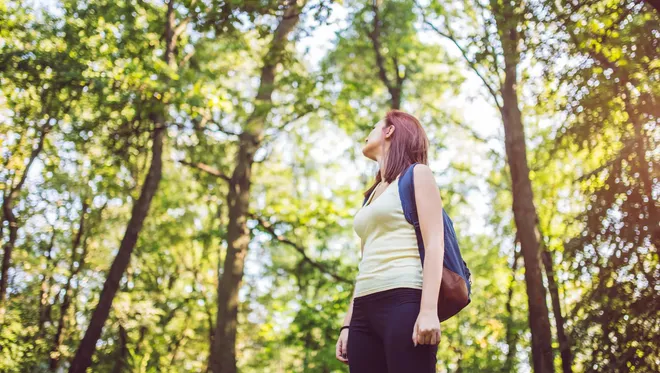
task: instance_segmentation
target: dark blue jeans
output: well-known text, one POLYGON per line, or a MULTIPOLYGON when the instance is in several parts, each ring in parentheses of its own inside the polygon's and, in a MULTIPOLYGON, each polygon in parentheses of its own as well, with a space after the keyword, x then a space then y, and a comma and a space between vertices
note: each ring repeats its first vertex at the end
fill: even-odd
POLYGON ((413 328, 420 310, 421 290, 409 288, 397 288, 355 298, 349 331, 348 344, 348 358, 350 373, 435 373, 437 345, 419 345, 415 347, 412 341, 413 328))

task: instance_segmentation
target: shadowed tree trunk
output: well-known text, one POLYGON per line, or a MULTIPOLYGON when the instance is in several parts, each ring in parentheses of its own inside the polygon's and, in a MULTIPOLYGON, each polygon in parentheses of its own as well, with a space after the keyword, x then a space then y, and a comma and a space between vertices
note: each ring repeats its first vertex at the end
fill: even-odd
POLYGON ((551 330, 550 326, 545 287, 543 283, 540 262, 539 233, 537 229, 537 215, 534 203, 526 151, 526 142, 518 98, 517 86, 518 80, 517 72, 520 56, 521 35, 518 30, 523 14, 518 4, 503 1, 491 0, 491 7, 494 14, 503 51, 504 63, 504 79, 500 91, 502 99, 501 113, 504 127, 506 156, 512 181, 513 213, 525 265, 525 277, 528 297, 529 321, 532 337, 532 353, 534 373, 546 373, 554 371, 551 330))
MULTIPOLYGON (((646 222, 642 223, 651 229, 651 241, 656 247, 660 247, 660 227, 657 223, 660 219, 660 213, 654 201, 652 188, 654 183, 649 173, 652 163, 646 156, 645 140, 651 135, 643 132, 642 113, 639 113, 631 100, 638 94, 635 87, 639 87, 640 83, 634 75, 629 75, 623 65, 609 60, 602 51, 591 43, 585 43, 578 31, 581 27, 572 17, 575 7, 579 7, 581 3, 575 3, 574 7, 568 6, 561 8, 557 2, 549 2, 554 12, 565 21, 564 28, 574 46, 583 53, 587 54, 599 65, 604 69, 612 69, 615 83, 612 95, 623 98, 624 110, 634 130, 634 146, 638 148, 631 154, 622 150, 619 156, 614 158, 610 164, 621 161, 623 157, 629 157, 631 167, 637 166, 639 186, 646 198, 646 222)), ((562 368, 564 373, 572 372, 573 356, 571 350, 571 342, 566 334, 556 278, 553 266, 552 254, 544 244, 543 261, 546 271, 557 327, 558 339, 562 360, 562 368)), ((647 1, 658 10, 659 1, 647 1)), ((616 22, 623 22, 623 17, 616 22)), ((601 123, 594 123, 598 127, 601 123)))
POLYGON ((119 339, 118 344, 116 361, 112 371, 112 373, 122 373, 126 364, 128 356, 128 337, 127 332, 123 326, 124 325, 119 324, 119 339))
POLYGON ((62 343, 64 334, 63 332, 69 317, 69 310, 73 297, 72 283, 74 279, 80 271, 84 263, 87 252, 87 248, 86 237, 84 243, 82 243, 85 230, 86 219, 88 206, 86 200, 82 205, 81 213, 78 231, 73 241, 72 248, 71 259, 68 278, 64 288, 64 296, 60 310, 59 318, 55 335, 53 339, 53 344, 51 348, 49 368, 53 371, 56 371, 60 360, 60 354, 59 350, 62 343), (78 256, 78 249, 82 244, 82 252, 78 256))
POLYGON ((212 309, 208 306, 211 302, 206 301, 205 304, 205 308, 207 316, 207 320, 209 333, 208 334, 208 338, 210 349, 205 371, 207 373, 211 372, 211 360, 213 355, 214 337, 215 330, 214 319, 212 312, 212 309))
POLYGON ((660 0, 646 0, 646 2, 652 6, 656 11, 660 12, 660 0))
POLYGON ((554 371, 551 331, 546 296, 546 290, 543 283, 540 260, 539 235, 537 224, 538 219, 534 202, 526 151, 526 142, 522 117, 518 100, 518 73, 524 34, 520 33, 524 28, 525 3, 512 1, 490 0, 489 6, 497 31, 497 35, 491 35, 487 23, 484 27, 487 37, 497 37, 502 45, 498 55, 494 56, 496 50, 486 47, 479 53, 493 55, 495 64, 486 68, 493 76, 485 77, 477 66, 478 58, 475 62, 469 57, 470 53, 460 45, 450 28, 446 25, 448 31, 444 32, 425 19, 425 23, 440 35, 452 41, 460 50, 464 58, 470 67, 482 81, 492 97, 501 114, 504 130, 507 161, 512 182, 513 214, 525 267, 525 278, 528 300, 529 314, 528 318, 532 336, 532 356, 534 371, 538 373, 548 373, 554 371), (498 63, 499 59, 504 61, 503 72, 498 63))
POLYGON ((406 78, 405 69, 402 73, 399 69, 399 63, 396 55, 392 59, 394 67, 394 82, 388 77, 385 59, 382 53, 381 38, 380 38, 382 23, 379 13, 378 0, 372 0, 373 18, 373 28, 369 34, 375 54, 379 77, 388 90, 390 97, 390 101, 391 109, 400 109, 402 97, 403 84, 406 78))
POLYGON ((51 306, 48 301, 53 283, 53 275, 52 277, 53 268, 57 266, 57 263, 53 261, 53 254, 52 250, 54 246, 56 234, 55 226, 53 229, 53 233, 49 242, 48 247, 45 253, 46 261, 46 271, 43 276, 40 287, 39 306, 39 313, 38 334, 40 337, 44 335, 44 324, 48 321, 50 321, 51 306))
POLYGON ((40 135, 36 146, 31 152, 28 162, 18 183, 14 186, 10 186, 6 195, 3 196, 2 211, 2 220, 0 220, 0 242, 2 241, 3 235, 3 226, 6 221, 9 231, 9 237, 3 248, 3 254, 2 267, 0 273, 0 325, 3 320, 6 294, 8 283, 8 272, 11 265, 11 259, 18 234, 18 220, 13 211, 16 202, 21 192, 31 168, 37 158, 43 149, 46 137, 52 128, 48 123, 41 128, 40 135))
MULTIPOLYGON (((204 307, 207 317, 208 329, 209 351, 206 366, 205 373, 211 372, 211 360, 213 355, 215 327, 216 318, 213 316, 212 301, 205 299, 204 307)), ((216 216, 218 225, 225 225, 223 218, 223 210, 224 204, 220 203, 217 206, 216 216)), ((219 274, 223 266, 222 255, 222 245, 218 245, 218 260, 216 264, 216 273, 219 274)), ((216 289, 218 285, 220 278, 216 278, 216 289)), ((208 245, 209 241, 206 242, 208 245)), ((205 249, 208 250, 207 246, 205 249)))
POLYGON ((510 373, 514 372, 513 368, 514 368, 516 348, 518 339, 518 332, 514 330, 515 326, 512 304, 514 289, 514 285, 516 281, 516 275, 520 253, 517 249, 518 240, 516 239, 514 246, 514 255, 512 269, 512 277, 509 286, 506 307, 508 318, 506 334, 506 338, 508 349, 506 360, 502 369, 502 373, 510 373))
POLYGON ((223 266, 223 271, 218 283, 218 308, 210 362, 210 370, 215 373, 236 373, 236 338, 238 307, 238 292, 240 288, 244 271, 244 265, 250 239, 250 234, 247 226, 252 170, 255 153, 259 148, 263 139, 267 116, 271 110, 276 68, 281 63, 289 35, 294 29, 299 20, 302 5, 297 5, 295 1, 288 1, 288 6, 280 20, 263 63, 259 88, 255 102, 255 108, 244 126, 244 130, 239 136, 239 149, 234 170, 229 181, 229 191, 227 197, 228 212, 227 237, 227 251, 223 266))
MULTIPOLYGON (((651 134, 644 129, 644 124, 641 115, 631 100, 638 94, 636 87, 640 85, 638 78, 630 74, 619 64, 609 60, 602 50, 589 43, 584 43, 578 32, 580 26, 570 17, 572 7, 560 8, 557 2, 550 2, 553 11, 560 15, 565 23, 565 30, 568 34, 573 44, 600 64, 603 69, 612 69, 616 80, 614 95, 618 97, 623 97, 624 109, 634 130, 635 154, 631 156, 634 164, 638 170, 640 185, 646 198, 646 218, 649 224, 651 242, 656 248, 660 248, 660 224, 656 223, 660 220, 660 210, 657 206, 653 193, 654 180, 648 169, 652 169, 651 160, 647 158, 647 147, 646 142, 651 134)), ((646 1, 660 12, 660 0, 646 1)), ((656 101, 651 96, 652 106, 656 101)), ((616 161, 621 163, 621 158, 616 161)))
POLYGON ((557 337, 559 345, 560 353, 562 360, 562 369, 563 373, 572 373, 572 355, 568 338, 565 332, 565 325, 564 318, 562 313, 558 286, 554 270, 552 255, 549 251, 546 245, 543 245, 543 262, 545 269, 554 314, 557 332, 557 337))
MULTIPOLYGON (((133 207, 130 220, 116 256, 110 269, 100 296, 99 302, 92 315, 89 326, 81 342, 71 365, 69 373, 84 373, 91 364, 92 355, 95 351, 96 344, 101 335, 103 327, 109 315, 114 297, 118 290, 121 279, 129 264, 131 256, 144 222, 148 214, 151 202, 158 188, 162 175, 162 161, 163 143, 166 132, 165 108, 160 112, 153 113, 149 116, 155 126, 152 135, 152 160, 139 197, 133 207)), ((167 7, 164 34, 165 50, 163 54, 163 61, 173 69, 177 68, 174 54, 177 38, 182 29, 176 25, 176 14, 174 8, 174 0, 169 0, 167 7)))
POLYGON ((131 217, 117 254, 109 272, 100 296, 99 302, 92 315, 90 323, 73 360, 69 372, 73 373, 84 373, 91 364, 92 356, 95 350, 97 341, 100 337, 104 325, 109 315, 114 297, 117 292, 121 279, 130 261, 131 255, 149 210, 150 205, 161 178, 162 170, 162 156, 163 138, 165 134, 164 118, 159 115, 156 119, 153 133, 152 154, 151 164, 139 198, 134 205, 131 217))
MULTIPOLYGON (((624 79, 622 86, 625 90, 626 99, 625 100, 625 109, 630 121, 634 127, 636 152, 639 156, 635 159, 639 172, 642 189, 644 194, 647 198, 646 202, 648 225, 651 232, 650 237, 651 243, 655 246, 656 250, 660 249, 660 218, 660 212, 657 206, 657 202, 653 196, 654 181, 649 172, 650 166, 653 162, 647 158, 647 147, 646 143, 647 139, 652 134, 643 129, 644 125, 640 119, 639 114, 632 105, 630 97, 635 94, 631 90, 630 86, 625 85, 631 79, 624 79)), ((633 81, 636 87, 638 83, 633 81)))

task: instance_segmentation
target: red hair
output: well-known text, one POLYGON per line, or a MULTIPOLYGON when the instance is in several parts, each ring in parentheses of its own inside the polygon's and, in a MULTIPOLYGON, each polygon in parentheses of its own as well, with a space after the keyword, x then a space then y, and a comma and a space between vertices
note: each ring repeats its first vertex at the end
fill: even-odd
MULTIPOLYGON (((389 150, 387 154, 384 153, 384 160, 383 164, 384 170, 383 174, 386 182, 391 183, 398 176, 409 166, 414 163, 428 164, 428 155, 429 141, 426 134, 419 121, 413 115, 394 109, 387 112, 385 116, 385 124, 382 132, 386 132, 389 126, 394 126, 395 130, 392 135, 389 150)), ((370 195, 377 185, 382 179, 380 169, 378 171, 374 182, 368 190, 363 193, 365 198, 370 195)), ((385 142, 383 142, 381 150, 384 152, 385 142)))

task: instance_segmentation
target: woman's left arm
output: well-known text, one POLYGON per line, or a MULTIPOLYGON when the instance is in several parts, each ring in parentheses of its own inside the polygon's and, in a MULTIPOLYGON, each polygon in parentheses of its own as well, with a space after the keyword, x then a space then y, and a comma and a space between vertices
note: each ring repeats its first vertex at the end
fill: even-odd
POLYGON ((425 256, 424 260, 422 294, 420 310, 413 332, 413 344, 438 344, 440 337, 440 323, 437 313, 438 296, 442 277, 444 253, 444 232, 441 197, 433 173, 427 165, 419 164, 413 169, 414 183, 414 191, 419 222, 425 249, 425 256))

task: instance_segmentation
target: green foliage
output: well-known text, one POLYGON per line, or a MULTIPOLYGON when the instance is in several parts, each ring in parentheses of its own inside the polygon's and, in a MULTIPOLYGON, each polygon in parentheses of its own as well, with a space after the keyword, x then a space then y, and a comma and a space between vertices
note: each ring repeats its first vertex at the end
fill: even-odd
MULTIPOLYGON (((222 177, 233 169, 243 126, 254 112, 260 72, 283 5, 278 1, 176 1, 173 8, 177 25, 183 23, 170 65, 163 60, 167 1, 63 0, 45 9, 11 1, 0 2, 0 187, 3 202, 25 174, 28 182, 17 192, 12 210, 17 219, 18 231, 0 329, 0 372, 47 372, 54 357, 66 371, 89 321, 149 165, 153 113, 166 113, 168 127, 165 142, 163 177, 95 353, 92 372, 205 372, 215 323, 217 289, 227 246, 228 184, 222 177), (43 137, 43 148, 28 171, 28 160, 43 137), (72 301, 65 310, 67 283, 72 301), (54 340, 62 324, 61 342, 54 340)), ((504 67, 490 3, 395 0, 378 2, 355 0, 342 2, 310 1, 279 65, 264 132, 251 174, 251 201, 246 218, 250 241, 243 285, 239 293, 237 355, 240 372, 344 372, 348 368, 334 358, 337 332, 348 306, 359 259, 359 244, 351 223, 374 169, 361 161, 360 146, 374 123, 397 101, 420 119, 430 138, 443 201, 455 222, 463 254, 473 274, 473 302, 458 316, 445 323, 437 360, 439 372, 518 372, 530 366, 531 343, 523 270, 513 222, 511 184, 497 132, 498 117, 471 124, 454 105, 473 80, 498 87, 504 67), (317 67, 295 45, 328 26, 335 36, 317 67), (465 55, 445 36, 438 42, 438 29, 455 39, 465 55), (337 12, 341 20, 327 22, 337 12)), ((646 3, 603 0, 592 2, 529 2, 515 8, 526 40, 521 47, 520 93, 534 194, 544 246, 552 254, 575 359, 573 371, 658 371, 658 215, 660 155, 658 151, 658 14, 646 3)), ((497 113, 498 99, 485 88, 466 96, 483 95, 497 113)), ((10 240, 3 213, 2 246, 10 240)))
POLYGON ((660 262, 658 258, 660 206, 658 202, 658 169, 660 158, 655 150, 658 146, 658 75, 652 57, 660 51, 655 36, 660 26, 656 11, 642 4, 625 4, 614 1, 601 1, 589 7, 575 8, 569 4, 563 4, 563 11, 572 13, 569 25, 569 53, 582 62, 557 74, 563 83, 556 88, 575 93, 557 101, 557 109, 567 112, 568 123, 558 131, 555 149, 559 155, 579 162, 573 177, 580 194, 582 210, 572 213, 576 218, 572 235, 563 236, 568 241, 564 250, 565 265, 570 280, 580 288, 581 298, 571 310, 571 330, 580 362, 585 371, 600 371, 606 366, 613 371, 653 371, 658 369, 658 352, 653 341, 658 339, 658 318, 657 296, 660 262))

